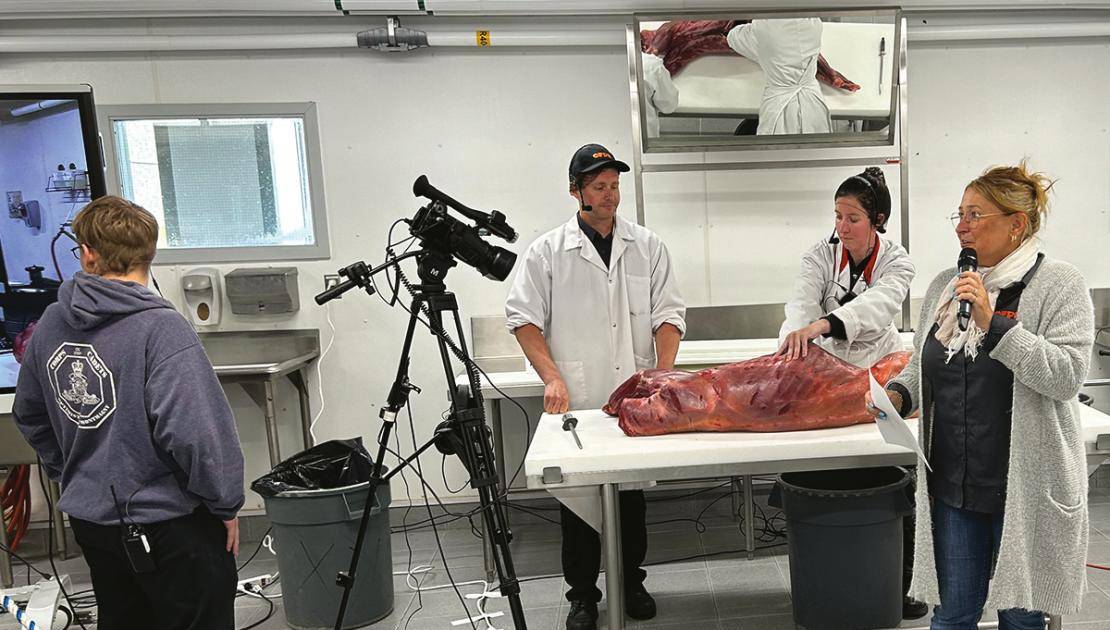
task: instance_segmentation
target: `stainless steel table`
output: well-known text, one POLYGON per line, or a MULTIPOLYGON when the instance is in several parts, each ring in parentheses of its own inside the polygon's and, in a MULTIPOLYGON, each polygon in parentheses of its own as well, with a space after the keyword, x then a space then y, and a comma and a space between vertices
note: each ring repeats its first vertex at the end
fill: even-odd
POLYGON ((309 430, 311 419, 307 374, 308 365, 320 354, 319 331, 315 329, 287 330, 201 333, 199 337, 221 383, 239 383, 251 398, 263 410, 270 463, 272 467, 281 461, 276 409, 274 400, 275 384, 283 378, 287 378, 297 390, 299 396, 302 436, 304 449, 313 444, 309 430))

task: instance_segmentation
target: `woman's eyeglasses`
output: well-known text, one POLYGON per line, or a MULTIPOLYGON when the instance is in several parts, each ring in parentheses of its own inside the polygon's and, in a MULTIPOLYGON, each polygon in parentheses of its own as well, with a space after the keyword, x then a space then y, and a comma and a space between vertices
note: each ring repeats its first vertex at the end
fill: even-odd
POLYGON ((1001 212, 983 214, 976 211, 971 211, 970 213, 956 212, 948 217, 953 226, 956 227, 966 219, 970 228, 977 225, 981 219, 993 216, 1005 215, 1007 213, 1001 212))

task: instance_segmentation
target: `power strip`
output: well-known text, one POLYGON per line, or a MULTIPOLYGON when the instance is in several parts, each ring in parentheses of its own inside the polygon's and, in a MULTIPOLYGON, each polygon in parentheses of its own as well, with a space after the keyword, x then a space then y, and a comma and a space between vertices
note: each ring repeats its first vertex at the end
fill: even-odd
POLYGON ((249 594, 255 594, 259 593, 265 588, 276 581, 278 575, 272 574, 265 574, 241 580, 237 584, 237 590, 245 592, 249 594))

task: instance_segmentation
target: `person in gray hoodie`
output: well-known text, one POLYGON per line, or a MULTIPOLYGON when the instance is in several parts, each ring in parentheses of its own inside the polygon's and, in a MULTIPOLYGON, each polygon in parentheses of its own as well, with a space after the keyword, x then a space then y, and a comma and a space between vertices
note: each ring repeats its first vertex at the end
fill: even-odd
POLYGON ((153 627, 169 630, 233 630, 237 575, 234 558, 238 551, 238 511, 244 502, 243 459, 233 415, 196 333, 171 304, 147 288, 159 227, 150 212, 124 199, 110 196, 95 200, 80 210, 73 223, 83 269, 61 285, 57 302, 46 309, 29 342, 19 376, 13 412, 17 426, 37 452, 48 477, 61 482, 60 509, 67 514, 90 569, 98 606, 98 627, 104 630, 153 627))

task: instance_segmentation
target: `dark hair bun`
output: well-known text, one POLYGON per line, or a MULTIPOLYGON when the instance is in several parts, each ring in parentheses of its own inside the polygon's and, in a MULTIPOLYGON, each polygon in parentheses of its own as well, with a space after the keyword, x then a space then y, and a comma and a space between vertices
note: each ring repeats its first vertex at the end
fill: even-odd
POLYGON ((885 175, 879 167, 872 166, 866 168, 861 175, 869 179, 874 184, 886 187, 885 175))

